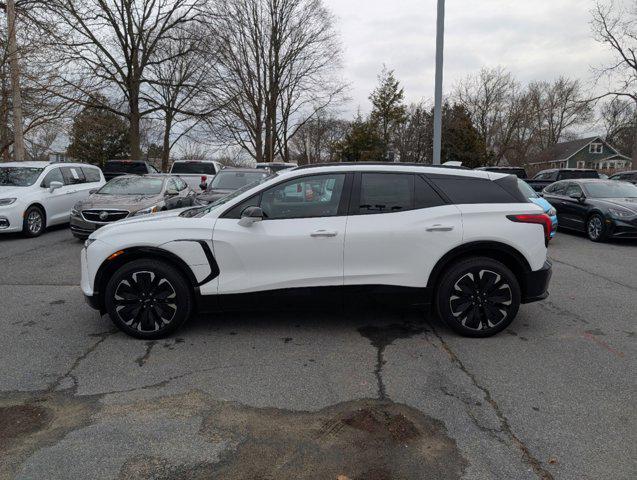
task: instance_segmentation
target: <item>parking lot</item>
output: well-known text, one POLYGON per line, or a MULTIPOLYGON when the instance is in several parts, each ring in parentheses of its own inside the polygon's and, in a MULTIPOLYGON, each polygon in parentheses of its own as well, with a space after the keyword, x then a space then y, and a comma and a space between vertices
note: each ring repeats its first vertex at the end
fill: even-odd
POLYGON ((549 248, 555 266, 550 298, 546 301, 523 306, 513 326, 496 337, 478 340, 459 337, 441 324, 416 312, 379 311, 351 305, 346 313, 305 312, 231 315, 194 320, 170 339, 153 342, 138 341, 117 332, 108 320, 86 306, 79 287, 79 244, 66 228, 55 229, 34 240, 9 235, 0 239, 0 327, 0 479, 346 479, 375 480, 441 478, 502 478, 635 479, 637 446, 635 352, 637 271, 637 243, 595 244, 579 235, 559 233, 549 248))

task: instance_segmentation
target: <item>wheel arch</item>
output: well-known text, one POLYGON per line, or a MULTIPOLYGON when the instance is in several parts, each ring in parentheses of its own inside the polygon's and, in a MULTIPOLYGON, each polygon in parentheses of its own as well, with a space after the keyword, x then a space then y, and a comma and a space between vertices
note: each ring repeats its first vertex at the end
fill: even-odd
POLYGON ((503 243, 491 241, 480 241, 476 242, 472 242, 456 247, 445 254, 436 264, 432 270, 427 283, 427 287, 435 294, 440 279, 445 271, 454 264, 463 259, 473 257, 487 257, 502 263, 513 272, 520 285, 521 290, 524 291, 527 287, 526 282, 527 274, 531 271, 531 267, 525 257, 518 251, 509 245, 503 243))
POLYGON ((198 283, 195 275, 185 261, 175 254, 166 250, 156 247, 132 247, 123 250, 123 252, 111 260, 107 259, 100 265, 96 274, 94 284, 94 294, 97 298, 100 311, 104 312, 104 292, 108 281, 115 271, 122 266, 132 261, 141 259, 158 260, 170 265, 182 274, 186 279, 196 299, 198 291, 198 283))
POLYGON ((44 216, 44 221, 45 227, 47 227, 48 217, 47 211, 43 204, 37 201, 30 203, 25 209, 23 214, 23 218, 25 218, 26 214, 26 213, 30 208, 35 207, 39 208, 43 214, 44 216))

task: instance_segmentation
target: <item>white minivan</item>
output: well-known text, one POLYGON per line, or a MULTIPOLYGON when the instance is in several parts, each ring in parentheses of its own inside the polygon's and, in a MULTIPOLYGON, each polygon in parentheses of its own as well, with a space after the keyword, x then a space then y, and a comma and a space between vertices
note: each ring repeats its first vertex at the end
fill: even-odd
POLYGON ((96 166, 78 163, 20 162, 0 163, 0 232, 22 232, 27 236, 34 237, 39 235, 50 226, 69 222, 71 211, 75 203, 88 197, 92 191, 104 185, 105 180, 101 170, 96 166))

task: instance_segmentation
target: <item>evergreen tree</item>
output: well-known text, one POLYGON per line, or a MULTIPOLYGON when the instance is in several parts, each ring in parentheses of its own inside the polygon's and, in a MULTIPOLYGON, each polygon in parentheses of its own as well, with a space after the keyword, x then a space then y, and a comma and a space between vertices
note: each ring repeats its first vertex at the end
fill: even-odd
POLYGON ((442 128, 442 141, 441 162, 452 161, 461 161, 462 165, 470 168, 474 168, 485 164, 488 155, 485 143, 472 123, 470 115, 466 108, 458 104, 450 105, 446 102, 443 107, 442 128))
POLYGON ((381 161, 383 158, 383 142, 376 127, 372 122, 364 120, 359 113, 357 117, 351 125, 340 146, 341 156, 342 161, 356 162, 363 161, 381 161))
POLYGON ((378 77, 379 85, 372 93, 369 98, 372 103, 373 107, 370 117, 371 122, 376 125, 379 130, 383 145, 383 159, 387 160, 394 149, 394 138, 397 128, 406 121, 407 113, 407 109, 404 103, 404 89, 400 86, 400 82, 396 79, 392 70, 388 70, 384 65, 383 69, 378 77))
POLYGON ((76 160, 103 166, 107 160, 115 158, 128 158, 130 153, 127 122, 119 116, 106 110, 86 107, 75 117, 71 131, 70 138, 71 142, 68 148, 68 155, 76 160))

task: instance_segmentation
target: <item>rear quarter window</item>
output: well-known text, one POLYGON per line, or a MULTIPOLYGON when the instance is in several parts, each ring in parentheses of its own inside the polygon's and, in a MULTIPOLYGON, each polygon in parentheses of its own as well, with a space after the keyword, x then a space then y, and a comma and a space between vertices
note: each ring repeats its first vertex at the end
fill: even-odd
POLYGON ((81 168, 85 176, 86 180, 87 183, 100 182, 101 180, 100 171, 96 168, 84 167, 81 168))
POLYGON ((68 185, 78 184, 85 183, 86 180, 83 172, 80 167, 62 167, 61 169, 65 184, 68 185))
POLYGON ((512 203, 529 202, 525 199, 521 199, 522 195, 517 188, 517 179, 514 177, 505 177, 516 182, 514 189, 518 194, 511 193, 496 181, 492 181, 485 179, 466 177, 456 177, 432 175, 428 177, 441 192, 449 198, 452 203, 457 204, 505 203, 512 203))

